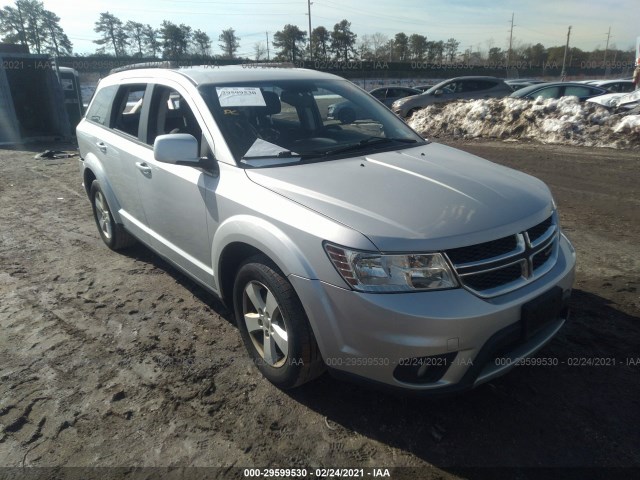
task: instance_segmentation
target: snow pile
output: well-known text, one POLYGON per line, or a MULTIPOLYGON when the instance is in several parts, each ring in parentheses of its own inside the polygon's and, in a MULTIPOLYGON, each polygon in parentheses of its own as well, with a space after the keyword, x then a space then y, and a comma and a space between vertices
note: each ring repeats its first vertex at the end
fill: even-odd
POLYGON ((575 97, 563 97, 559 99, 544 99, 529 100, 506 97, 497 99, 462 101, 429 106, 413 115, 409 121, 410 126, 427 138, 454 137, 469 139, 474 138, 495 138, 505 140, 535 140, 543 143, 616 148, 640 148, 640 116, 621 113, 612 113, 602 106, 588 102, 582 103, 575 97))

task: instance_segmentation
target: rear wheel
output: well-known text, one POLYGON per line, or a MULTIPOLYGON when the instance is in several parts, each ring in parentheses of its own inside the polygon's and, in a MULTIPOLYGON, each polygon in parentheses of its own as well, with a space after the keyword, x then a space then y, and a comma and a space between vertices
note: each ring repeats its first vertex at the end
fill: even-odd
POLYGON ((234 287, 234 302, 236 321, 249 355, 263 375, 276 386, 285 389, 296 387, 317 377, 323 372, 324 367, 316 341, 301 303, 291 285, 273 262, 264 255, 259 255, 249 259, 242 264, 237 274, 234 287))
POLYGON ((102 239, 107 246, 113 250, 120 250, 132 246, 137 241, 126 231, 122 225, 115 223, 105 196, 98 181, 94 180, 91 185, 90 192, 90 197, 95 221, 102 239))

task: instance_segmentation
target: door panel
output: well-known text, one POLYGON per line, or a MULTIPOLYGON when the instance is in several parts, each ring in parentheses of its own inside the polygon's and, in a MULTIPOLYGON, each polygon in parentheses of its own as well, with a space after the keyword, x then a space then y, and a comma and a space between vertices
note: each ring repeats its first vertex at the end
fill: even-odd
POLYGON ((159 162, 154 159, 152 144, 157 136, 175 133, 191 134, 199 141, 201 154, 205 155, 210 152, 202 135, 202 119, 197 116, 179 86, 154 85, 147 106, 149 119, 142 135, 149 144, 135 162, 137 184, 152 240, 152 245, 160 253, 207 286, 214 286, 211 259, 211 242, 209 236, 210 226, 214 232, 218 225, 211 226, 214 217, 208 215, 207 207, 215 209, 215 192, 218 182, 217 177, 196 167, 159 162))
POLYGON ((173 262, 207 285, 213 286, 213 271, 211 265, 211 244, 208 231, 208 225, 207 204, 215 204, 215 192, 219 179, 194 167, 157 162, 153 157, 153 151, 147 148, 145 153, 139 162, 137 174, 138 185, 152 237, 152 246, 173 262))

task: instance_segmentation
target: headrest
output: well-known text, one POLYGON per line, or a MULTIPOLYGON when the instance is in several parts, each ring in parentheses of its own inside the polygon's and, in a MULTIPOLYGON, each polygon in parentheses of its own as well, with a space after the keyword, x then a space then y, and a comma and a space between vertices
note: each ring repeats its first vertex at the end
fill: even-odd
POLYGON ((309 92, 305 92, 285 90, 281 94, 281 100, 295 107, 301 107, 303 108, 312 106, 314 101, 313 97, 309 92))
POLYGON ((263 96, 267 107, 262 107, 267 111, 263 112, 267 115, 271 115, 278 114, 281 112, 281 104, 280 100, 278 96, 275 92, 269 91, 263 91, 263 96))

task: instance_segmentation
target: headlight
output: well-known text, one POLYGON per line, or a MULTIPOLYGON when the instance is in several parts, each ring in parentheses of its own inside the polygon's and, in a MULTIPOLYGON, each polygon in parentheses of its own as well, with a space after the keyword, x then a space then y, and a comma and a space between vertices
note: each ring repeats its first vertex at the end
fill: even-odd
POLYGON ((325 243, 325 250, 334 266, 346 282, 356 290, 367 292, 405 292, 457 288, 458 283, 449 265, 440 253, 387 255, 374 252, 356 251, 325 243))

